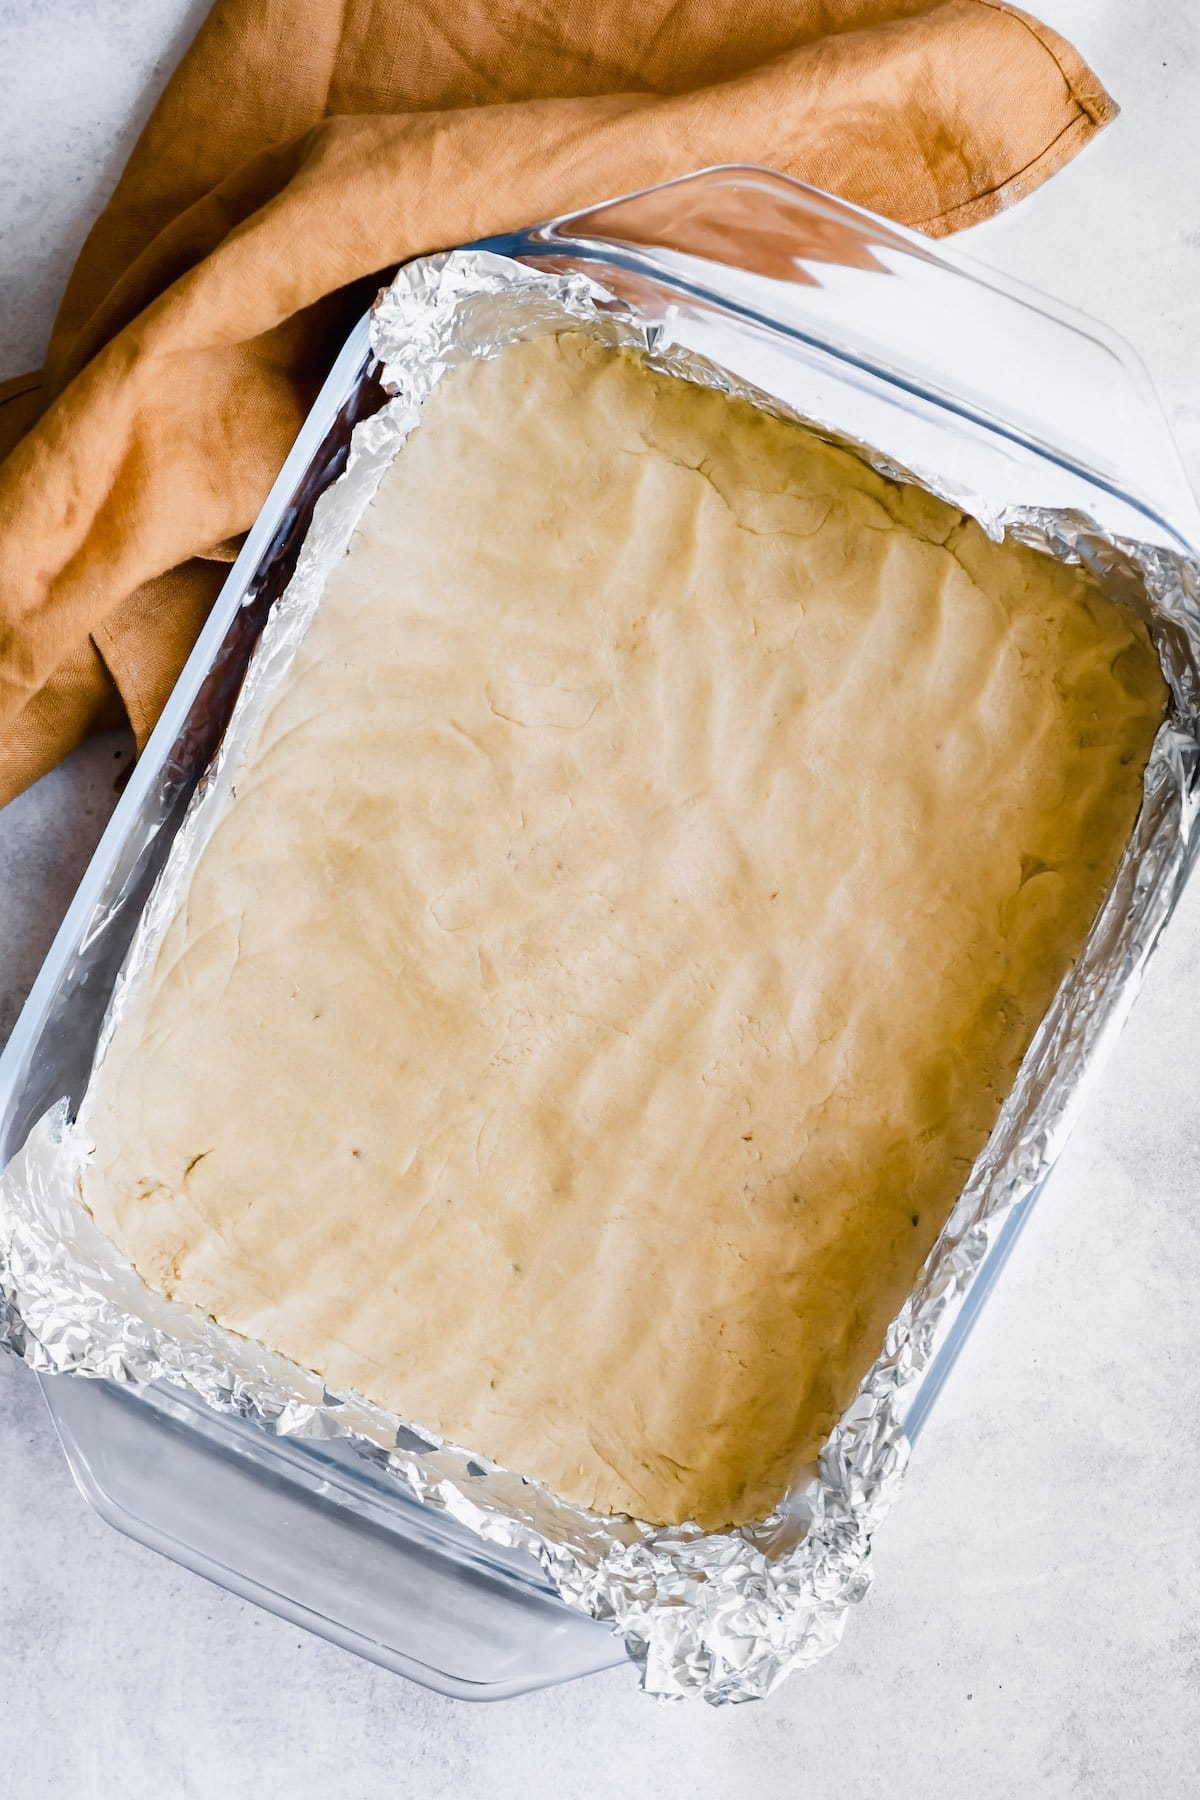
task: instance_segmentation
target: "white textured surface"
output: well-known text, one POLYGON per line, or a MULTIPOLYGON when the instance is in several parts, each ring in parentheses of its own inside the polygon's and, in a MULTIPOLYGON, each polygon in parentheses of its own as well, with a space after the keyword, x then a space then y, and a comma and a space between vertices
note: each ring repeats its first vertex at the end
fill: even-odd
MULTIPOLYGON (((398 1793, 595 1800, 631 1796, 966 1796, 1189 1797, 1197 1792, 1195 1748, 1200 1726, 1200 1637, 1194 1574, 1200 1554, 1200 1323, 1200 1121, 1197 1114, 1200 888, 1192 888, 1107 1074, 919 1446, 902 1504, 877 1540, 876 1586, 838 1654, 760 1708, 656 1710, 623 1671, 490 1709, 446 1703, 294 1630, 118 1538, 87 1513, 72 1489, 32 1379, 8 1358, 0 1362, 0 1785, 16 1799, 271 1800, 369 1800, 398 1793)), ((1200 483, 1200 112, 1200 13, 1138 0, 1041 0, 1041 14, 1077 41, 1124 105, 1124 117, 1043 193, 971 237, 972 253, 1108 320, 1140 348, 1162 393, 1194 482, 1200 483)), ((180 46, 204 7, 196 0, 0 0, 0 257, 0 374, 35 360, 72 255, 180 46)), ((6 1032, 109 808, 119 738, 95 744, 0 816, 0 1032, 6 1032)))

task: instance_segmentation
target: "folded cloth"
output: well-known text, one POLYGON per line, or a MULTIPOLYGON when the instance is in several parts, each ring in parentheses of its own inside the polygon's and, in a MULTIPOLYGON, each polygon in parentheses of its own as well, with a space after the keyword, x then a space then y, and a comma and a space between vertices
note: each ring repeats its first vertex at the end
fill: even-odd
POLYGON ((86 732, 126 716, 143 744, 224 577, 363 298, 362 280, 408 257, 509 229, 719 161, 763 162, 936 235, 988 217, 1060 167, 1117 109, 1079 56, 1056 34, 1000 0, 512 0, 219 0, 159 102, 77 264, 55 324, 44 371, 0 387, 0 612, 0 802, 52 767, 86 732))

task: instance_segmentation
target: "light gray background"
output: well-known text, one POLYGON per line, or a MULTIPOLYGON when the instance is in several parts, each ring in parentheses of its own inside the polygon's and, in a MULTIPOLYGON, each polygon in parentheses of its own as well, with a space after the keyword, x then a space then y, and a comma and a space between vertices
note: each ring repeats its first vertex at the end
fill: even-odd
MULTIPOLYGON (((1200 1792, 1200 1632, 1197 1570, 1200 1563, 1200 1118, 1197 1113, 1200 886, 1193 886, 1104 1080, 921 1442, 901 1505, 876 1541, 876 1586, 836 1655, 759 1707, 660 1709, 639 1694, 627 1669, 490 1709, 445 1702, 290 1628, 120 1539, 91 1517, 73 1491, 31 1376, 0 1358, 0 1786, 16 1799, 247 1800, 369 1800, 390 1794, 577 1797, 924 1796, 1191 1796, 1200 1792)), ((1124 117, 1040 195, 969 237, 971 252, 1115 324, 1141 350, 1160 388, 1194 482, 1200 483, 1200 16, 1190 0, 1040 0, 1041 15, 1076 40, 1124 105, 1124 117)), ((73 255, 203 6, 204 0, 0 0, 0 375, 36 363, 73 255)), ((112 803, 121 739, 93 745, 0 815, 0 1035, 7 1032, 112 803)))

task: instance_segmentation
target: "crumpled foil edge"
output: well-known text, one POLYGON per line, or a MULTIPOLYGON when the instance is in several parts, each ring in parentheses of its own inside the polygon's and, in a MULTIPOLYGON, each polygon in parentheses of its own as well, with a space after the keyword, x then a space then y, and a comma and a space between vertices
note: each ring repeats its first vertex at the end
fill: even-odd
MULTIPOLYGON (((1082 954, 1039 1028, 995 1128, 884 1347, 818 1460, 768 1518, 725 1533, 607 1518, 567 1504, 541 1486, 394 1418, 358 1397, 330 1395, 318 1377, 146 1287, 92 1221, 79 1199, 80 1172, 89 1152, 86 1097, 75 1125, 63 1100, 40 1121, 0 1182, 0 1339, 41 1372, 68 1371, 135 1384, 164 1380, 282 1435, 349 1438, 394 1474, 408 1492, 485 1538, 532 1554, 568 1604, 614 1627, 651 1694, 721 1703, 765 1697, 788 1672, 815 1662, 839 1641, 850 1608, 869 1590, 871 1536, 892 1505, 908 1460, 905 1413, 972 1285, 997 1229, 1048 1173, 1081 1106, 1090 1073, 1124 1021, 1195 851, 1200 740, 1200 575, 1188 557, 1108 535, 1083 515, 1012 506, 955 489, 942 472, 901 468, 824 420, 805 420, 894 478, 913 480, 976 517, 994 538, 1009 533, 1066 560, 1083 560, 1150 622, 1172 695, 1172 714, 1157 736, 1135 832, 1082 954)), ((640 318, 582 273, 546 273, 485 252, 453 252, 407 265, 376 307, 372 338, 392 399, 354 430, 346 472, 319 498, 293 579, 268 620, 225 736, 189 807, 135 934, 96 1048, 97 1067, 217 822, 234 773, 309 624, 331 567, 343 555, 383 473, 419 420, 422 401, 449 367, 534 333, 582 326, 608 342, 636 345, 656 367, 750 398, 786 416, 801 416, 675 342, 665 322, 640 318)))

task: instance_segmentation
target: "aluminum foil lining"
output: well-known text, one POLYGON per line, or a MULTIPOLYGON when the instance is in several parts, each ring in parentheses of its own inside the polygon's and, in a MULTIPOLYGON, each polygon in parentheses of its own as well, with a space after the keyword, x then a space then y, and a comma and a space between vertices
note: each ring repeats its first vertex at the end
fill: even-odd
MULTIPOLYGON (((997 539, 1007 532, 1063 560, 1084 562, 1149 621, 1173 698, 1147 769, 1142 811, 1104 907, 1032 1044, 990 1139, 876 1362, 819 1457, 769 1518, 720 1533, 597 1516, 355 1397, 329 1394, 316 1376, 148 1289, 97 1228, 77 1197, 88 1144, 86 1095, 75 1125, 63 1100, 42 1118, 0 1182, 0 1337, 38 1371, 69 1371, 136 1384, 163 1379, 283 1435, 350 1438, 423 1502, 444 1510, 483 1539, 530 1552, 570 1606, 613 1625, 651 1694, 721 1703, 765 1697, 788 1672, 818 1660, 838 1642, 849 1610, 869 1589, 871 1535, 892 1504, 908 1459, 904 1417, 1004 1218, 1048 1173, 1087 1092, 1087 1075, 1131 1008, 1148 956, 1172 909, 1197 842, 1197 776, 1200 763, 1200 569, 1182 553, 1113 537, 1083 515, 1006 506, 1004 496, 964 493, 944 471, 904 468, 836 431, 836 420, 805 420, 891 476, 914 480, 974 516, 997 539)), ((581 273, 546 273, 485 252, 453 252, 406 266, 376 306, 372 339, 392 399, 355 429, 345 474, 320 497, 293 579, 268 620, 221 747, 197 790, 135 935, 96 1049, 97 1065, 227 801, 232 776, 319 603, 323 587, 432 388, 455 363, 494 355, 515 339, 582 326, 607 343, 637 346, 658 369, 748 397, 782 416, 801 416, 678 343, 663 320, 646 320, 581 273)))

